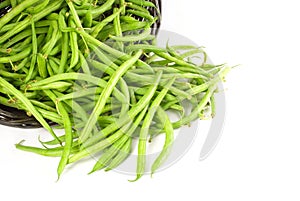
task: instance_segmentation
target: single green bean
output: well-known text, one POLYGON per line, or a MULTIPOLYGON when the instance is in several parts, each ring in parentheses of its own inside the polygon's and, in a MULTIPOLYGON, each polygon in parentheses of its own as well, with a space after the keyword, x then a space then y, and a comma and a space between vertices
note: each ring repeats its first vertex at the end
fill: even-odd
POLYGON ((127 0, 127 1, 135 4, 140 6, 151 7, 155 7, 157 6, 150 1, 146 0, 127 0))
POLYGON ((29 59, 28 57, 24 59, 18 64, 13 66, 15 67, 12 69, 12 70, 16 72, 17 71, 21 70, 24 66, 25 67, 26 64, 28 63, 29 59))
POLYGON ((83 24, 85 28, 91 28, 93 24, 91 23, 93 23, 93 19, 92 12, 89 10, 88 10, 84 18, 83 19, 83 24))
POLYGON ((61 60, 58 73, 60 74, 65 72, 68 59, 69 49, 69 34, 67 33, 62 33, 62 47, 61 56, 61 60))
MULTIPOLYGON (((34 153, 45 156, 52 157, 60 157, 62 155, 63 151, 63 147, 51 148, 45 149, 33 147, 27 146, 20 144, 20 143, 15 145, 17 149, 25 151, 34 153)), ((73 153, 77 152, 79 148, 77 147, 73 147, 71 151, 71 153, 73 153)))
POLYGON ((156 21, 156 17, 155 19, 150 13, 144 13, 146 12, 131 9, 127 9, 129 10, 126 10, 126 12, 137 16, 140 17, 141 17, 149 21, 150 23, 151 24, 155 22, 156 21))
POLYGON ((73 86, 73 84, 68 82, 59 81, 57 82, 49 83, 49 84, 41 86, 33 87, 29 85, 30 86, 26 89, 29 90, 33 91, 36 90, 40 90, 55 89, 61 89, 68 88, 72 86, 73 86))
POLYGON ((151 175, 153 175, 156 170, 164 163, 170 153, 172 145, 173 145, 174 137, 174 132, 172 124, 168 116, 164 110, 160 107, 157 110, 157 115, 158 115, 160 119, 164 119, 165 122, 161 122, 166 126, 164 126, 165 136, 165 141, 162 152, 160 154, 156 159, 153 164, 151 168, 151 175))
POLYGON ((53 70, 53 74, 58 74, 59 70, 59 63, 58 65, 56 61, 55 63, 55 59, 53 57, 49 57, 48 62, 48 63, 52 69, 53 70))
POLYGON ((60 176, 68 162, 69 157, 72 152, 73 137, 72 134, 72 126, 70 118, 68 113, 65 109, 64 103, 60 102, 58 102, 58 110, 60 114, 64 121, 65 135, 65 142, 64 147, 58 167, 57 171, 58 177, 59 180, 60 176))
POLYGON ((24 59, 29 56, 32 51, 32 47, 26 47, 28 48, 24 49, 25 50, 15 55, 6 57, 0 57, 0 63, 7 63, 19 61, 24 59))
POLYGON ((147 27, 146 28, 143 33, 140 33, 136 35, 129 35, 121 37, 119 36, 115 36, 111 35, 110 38, 117 41, 126 42, 133 42, 143 40, 148 37, 151 33, 151 28, 147 27))
POLYGON ((0 68, 0 75, 7 78, 20 79, 24 78, 25 77, 27 76, 25 74, 21 74, 8 72, 4 70, 1 70, 0 68))
POLYGON ((31 25, 32 31, 32 55, 29 71, 25 79, 25 83, 27 83, 32 77, 36 62, 37 62, 38 45, 38 43, 36 33, 35 23, 32 21, 31 25))
POLYGON ((37 62, 39 74, 42 78, 46 78, 48 74, 47 69, 46 62, 46 58, 40 53, 38 53, 37 56, 37 62))
MULTIPOLYGON (((95 8, 96 9, 91 9, 90 11, 92 14, 93 18, 95 18, 101 15, 105 12, 109 10, 115 2, 115 0, 107 0, 106 2, 99 7, 95 8)), ((87 10, 77 10, 77 14, 80 16, 84 16, 89 11, 87 10)))
MULTIPOLYGON (((71 57, 71 61, 70 65, 69 70, 76 66, 79 60, 79 56, 78 41, 77 43, 78 37, 76 36, 78 36, 76 32, 70 32, 70 45, 72 53, 71 57)), ((70 16, 69 19, 69 26, 75 28, 76 28, 76 25, 70 16)))

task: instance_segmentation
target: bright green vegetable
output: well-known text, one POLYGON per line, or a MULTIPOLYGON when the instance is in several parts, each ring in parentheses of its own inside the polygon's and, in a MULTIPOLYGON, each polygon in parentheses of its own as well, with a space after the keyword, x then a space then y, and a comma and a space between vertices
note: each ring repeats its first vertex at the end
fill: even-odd
MULTIPOLYGON (((105 1, 73 0, 37 0, 13 1, 6 0, 0 4, 0 9, 10 5, 13 9, 0 19, 0 104, 25 111, 27 115, 34 117, 53 137, 47 142, 39 141, 44 148, 26 146, 20 143, 15 146, 21 150, 52 157, 61 157, 56 171, 59 179, 67 166, 95 154, 102 154, 90 173, 103 169, 108 171, 119 166, 130 154, 134 146, 133 137, 138 139, 137 176, 134 181, 140 179, 145 172, 148 141, 160 134, 165 134, 165 141, 162 151, 152 165, 151 174, 155 172, 166 160, 171 151, 174 138, 174 130, 204 116, 214 116, 216 112, 216 101, 214 97, 218 86, 230 69, 224 65, 207 64, 207 56, 202 48, 184 45, 157 47, 153 27, 159 18, 152 13, 160 13, 155 1, 145 0, 109 0, 105 1), (178 116, 178 121, 172 123, 167 112, 175 112, 178 116), (64 129, 64 134, 58 137, 51 126, 55 124, 55 128, 64 129), (193 58, 202 57, 201 63, 193 63, 193 58), (186 104, 192 109, 191 113, 186 108, 186 104)), ((19 123, 18 119, 10 123, 19 123)))

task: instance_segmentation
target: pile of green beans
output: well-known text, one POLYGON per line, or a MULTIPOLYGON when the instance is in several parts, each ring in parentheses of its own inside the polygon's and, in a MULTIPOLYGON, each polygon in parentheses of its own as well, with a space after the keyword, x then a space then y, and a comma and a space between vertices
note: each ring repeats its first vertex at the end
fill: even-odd
POLYGON ((0 104, 26 111, 28 116, 33 116, 51 134, 53 139, 49 141, 40 141, 42 148, 27 146, 22 142, 15 145, 18 149, 50 157, 60 157, 57 173, 59 178, 67 165, 96 154, 102 153, 90 173, 103 169, 108 171, 117 167, 131 154, 134 138, 138 140, 137 176, 134 181, 138 180, 145 172, 148 141, 160 134, 165 134, 165 143, 162 151, 151 167, 152 174, 162 165, 170 152, 174 139, 174 130, 186 125, 197 119, 209 116, 213 117, 215 113, 215 95, 218 86, 230 69, 228 66, 207 64, 206 53, 200 48, 186 45, 162 48, 155 45, 155 37, 150 30, 158 18, 149 12, 149 8, 156 9, 155 4, 146 0, 43 0, 6 0, 0 3, 0 7, 10 5, 13 9, 0 19, 0 104), (65 134, 61 136, 56 135, 49 121, 56 123, 56 127, 64 129, 65 134), (179 118, 173 123, 167 113, 171 110, 179 118), (194 63, 193 58, 202 55, 202 63, 194 63), (185 108, 188 104, 192 111, 185 108))

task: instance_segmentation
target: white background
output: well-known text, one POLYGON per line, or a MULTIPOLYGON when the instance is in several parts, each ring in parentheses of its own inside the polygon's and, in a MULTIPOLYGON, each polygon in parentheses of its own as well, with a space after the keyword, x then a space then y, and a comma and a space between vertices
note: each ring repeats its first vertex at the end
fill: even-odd
POLYGON ((298 94, 300 33, 299 24, 300 14, 298 5, 296 0, 251 1, 229 0, 163 0, 163 28, 187 36, 199 44, 205 46, 208 53, 214 63, 222 63, 226 62, 231 65, 242 64, 233 70, 227 78, 226 88, 227 108, 227 117, 223 135, 216 149, 205 161, 198 162, 202 141, 200 135, 191 149, 184 158, 170 168, 155 175, 152 180, 148 175, 135 183, 127 182, 131 177, 113 172, 107 173, 100 172, 90 176, 86 175, 92 164, 87 163, 67 171, 59 182, 55 183, 57 159, 51 159, 15 150, 13 145, 23 139, 35 140, 38 134, 44 133, 40 130, 22 130, 0 127, 1 134, 0 147, 0 201, 6 197, 10 200, 20 199, 27 200, 60 200, 64 199, 73 200, 86 199, 93 200, 116 199, 141 200, 229 200, 233 201, 248 200, 300 200, 300 165, 299 98, 298 94))

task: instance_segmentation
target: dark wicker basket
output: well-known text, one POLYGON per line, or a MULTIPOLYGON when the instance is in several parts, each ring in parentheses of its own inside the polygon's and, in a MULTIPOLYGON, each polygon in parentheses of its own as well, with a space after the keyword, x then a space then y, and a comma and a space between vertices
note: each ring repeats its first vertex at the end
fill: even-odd
MULTIPOLYGON (((0 124, 13 127, 24 128, 36 128, 41 127, 41 126, 38 121, 34 118, 33 117, 29 117, 24 111, 18 110, 14 108, 8 107, 1 104, 0 105, 0 124)), ((149 8, 149 10, 153 16, 160 17, 157 21, 153 26, 153 34, 157 34, 158 31, 160 26, 160 18, 161 4, 161 0, 147 0, 152 2, 157 5, 158 10, 157 10, 153 8, 149 8)), ((4 16, 9 10, 10 8, 9 6, 4 8, 0 9, 0 17, 4 16)), ((0 0, 1 3, 4 0, 0 0)))

